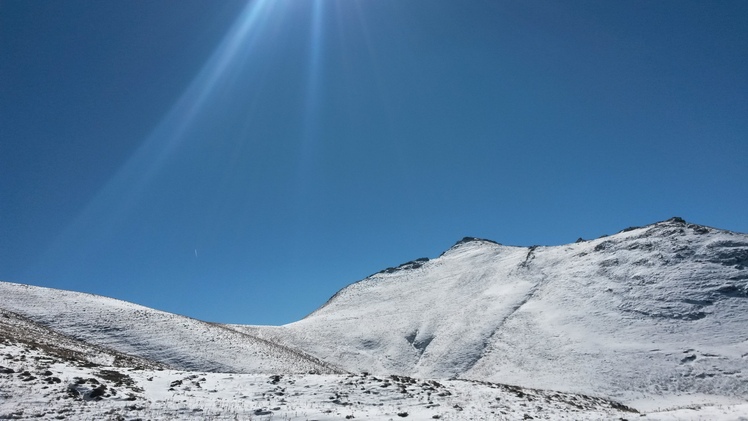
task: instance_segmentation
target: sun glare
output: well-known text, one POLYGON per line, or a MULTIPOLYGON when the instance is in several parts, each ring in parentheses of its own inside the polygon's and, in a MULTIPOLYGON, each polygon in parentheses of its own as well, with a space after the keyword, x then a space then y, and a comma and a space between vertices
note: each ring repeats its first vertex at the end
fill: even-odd
POLYGON ((183 142, 195 123, 212 105, 211 99, 233 79, 233 74, 241 70, 239 65, 251 55, 267 24, 279 3, 271 0, 255 0, 248 2, 204 65, 164 117, 126 162, 121 166, 59 237, 51 249, 56 248, 63 240, 102 215, 106 215, 107 220, 102 224, 97 224, 97 229, 84 231, 97 238, 108 237, 110 230, 125 218, 134 206, 141 201, 144 191, 162 167, 165 161, 183 142))

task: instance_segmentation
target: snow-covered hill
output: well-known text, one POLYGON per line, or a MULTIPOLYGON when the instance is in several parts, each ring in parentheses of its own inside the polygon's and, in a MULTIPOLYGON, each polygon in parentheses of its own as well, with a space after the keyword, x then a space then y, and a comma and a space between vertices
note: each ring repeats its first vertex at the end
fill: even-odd
MULTIPOLYGON (((158 420, 189 419, 233 420, 238 419, 269 420, 333 420, 348 419, 391 420, 395 417, 419 420, 434 419, 454 420, 467 419, 487 419, 506 420, 548 418, 562 420, 619 420, 631 415, 646 416, 616 402, 601 398, 472 381, 418 379, 394 375, 378 377, 365 374, 248 374, 171 370, 160 364, 82 341, 60 333, 7 310, 0 310, 0 419, 32 419, 55 420, 63 419, 158 420)), ((724 419, 738 409, 733 407, 710 408, 724 419)))
MULTIPOLYGON (((35 325, 40 332, 50 331, 64 337, 83 343, 152 361, 175 369, 238 373, 272 374, 277 373, 341 373, 338 369, 301 352, 256 338, 248 334, 229 329, 224 326, 164 312, 110 298, 88 294, 4 282, 0 282, 0 309, 35 325)), ((43 341, 46 335, 42 333, 28 336, 43 341)), ((30 324, 24 330, 29 333, 30 324)))
POLYGON ((112 417, 162 419, 182 418, 335 419, 354 414, 367 419, 392 419, 405 413, 413 419, 429 419, 436 414, 444 419, 523 419, 525 415, 550 419, 617 419, 629 417, 626 408, 606 399, 613 399, 644 412, 643 419, 743 419, 748 403, 748 235, 699 226, 676 218, 644 227, 627 229, 612 236, 555 247, 514 247, 468 237, 435 259, 420 259, 380 272, 343 289, 307 318, 285 326, 243 326, 209 323, 95 295, 0 282, 0 418, 112 417), (663 412, 661 408, 682 408, 663 412))
POLYGON ((74 362, 80 365, 104 365, 108 366, 147 369, 163 369, 167 366, 149 360, 122 353, 116 350, 99 346, 79 340, 52 330, 15 313, 0 309, 0 341, 17 344, 22 347, 43 350, 48 357, 74 362))
POLYGON ((484 240, 466 238, 434 260, 421 259, 378 273, 342 289, 317 311, 301 321, 280 327, 230 326, 235 329, 303 350, 353 372, 393 373, 419 377, 476 379, 611 397, 636 406, 660 406, 663 402, 691 404, 703 401, 744 400, 748 392, 748 235, 696 225, 675 218, 649 226, 628 229, 611 236, 554 247, 511 247, 484 240))
MULTIPOLYGON (((12 336, 0 338, 0 419, 87 420, 238 420, 316 420, 323 421, 349 419, 388 420, 404 418, 418 420, 516 420, 539 419, 570 420, 619 420, 631 416, 646 416, 614 402, 599 398, 469 381, 429 380, 408 378, 399 376, 284 374, 269 375, 190 372, 103 366, 71 356, 66 357, 50 350, 14 340, 12 336)), ((736 408, 710 408, 723 419, 735 412, 736 408)))

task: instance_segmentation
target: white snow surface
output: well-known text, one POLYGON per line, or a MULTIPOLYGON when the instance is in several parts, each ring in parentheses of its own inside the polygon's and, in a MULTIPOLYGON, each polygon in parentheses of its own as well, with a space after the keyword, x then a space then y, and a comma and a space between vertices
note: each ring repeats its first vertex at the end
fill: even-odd
POLYGON ((234 329, 303 350, 352 372, 390 373, 429 378, 464 378, 609 397, 631 405, 655 409, 674 401, 680 405, 747 401, 748 387, 748 235, 689 224, 677 218, 644 227, 628 229, 608 237, 551 247, 510 247, 483 240, 465 239, 436 259, 411 262, 371 276, 338 292, 328 303, 303 320, 283 326, 229 326, 234 329))
POLYGON ((332 373, 341 371, 299 351, 291 349, 256 338, 248 334, 229 329, 224 326, 152 309, 131 303, 96 295, 4 282, 0 282, 0 309, 16 314, 72 339, 166 365, 175 369, 243 373, 332 373))
MULTIPOLYGON (((0 339, 0 419, 141 420, 195 419, 200 420, 339 420, 343 419, 388 420, 404 418, 418 420, 510 420, 533 419, 572 420, 618 420, 641 415, 617 404, 598 398, 467 381, 436 381, 393 376, 288 374, 282 375, 236 374, 126 368, 95 365, 84 359, 67 358, 56 350, 26 344, 2 335, 0 339)), ((735 407, 712 408, 724 420, 735 414, 735 407)))

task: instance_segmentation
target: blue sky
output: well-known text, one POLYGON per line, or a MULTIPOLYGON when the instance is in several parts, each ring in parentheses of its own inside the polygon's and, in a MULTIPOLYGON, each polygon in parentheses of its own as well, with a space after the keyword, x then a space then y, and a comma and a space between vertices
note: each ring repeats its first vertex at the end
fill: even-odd
POLYGON ((342 287, 381 269, 420 257, 435 257, 465 235, 481 237, 512 245, 563 244, 677 216, 696 223, 748 233, 748 1, 456 1, 428 0, 90 1, 0 0, 0 279, 106 295, 210 321, 258 324, 287 324, 311 312, 342 287))

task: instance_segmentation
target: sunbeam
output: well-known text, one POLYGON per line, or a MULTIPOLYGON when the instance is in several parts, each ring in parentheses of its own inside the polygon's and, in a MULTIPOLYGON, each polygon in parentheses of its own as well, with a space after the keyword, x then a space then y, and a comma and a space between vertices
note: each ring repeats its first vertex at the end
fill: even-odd
MULTIPOLYGON (((248 3, 216 50, 158 128, 168 141, 164 146, 160 159, 153 163, 154 169, 159 165, 161 159, 181 140, 193 121, 204 109, 211 95, 216 93, 219 89, 219 84, 230 79, 229 75, 236 65, 252 52, 254 45, 259 37, 267 20, 263 19, 271 15, 270 7, 274 3, 269 0, 256 0, 248 3)), ((162 138, 155 133, 147 140, 159 142, 162 138)))
POLYGON ((269 21, 273 15, 273 9, 277 3, 270 0, 255 0, 247 3, 213 53, 161 121, 128 159, 114 174, 79 214, 52 243, 42 257, 58 251, 65 238, 84 231, 88 237, 87 244, 93 244, 95 239, 108 238, 136 204, 140 203, 144 191, 155 176, 162 168, 166 159, 183 143, 192 127, 212 104, 212 98, 229 87, 235 73, 241 71, 241 63, 251 56, 269 21), (89 228, 93 222, 95 229, 89 228))
POLYGON ((311 5, 310 28, 307 61, 307 66, 302 121, 301 146, 299 152, 298 180, 300 184, 300 200, 308 186, 309 177, 318 147, 319 138, 320 104, 323 99, 321 89, 322 55, 324 51, 324 35, 323 31, 324 7, 323 0, 313 0, 311 5))

